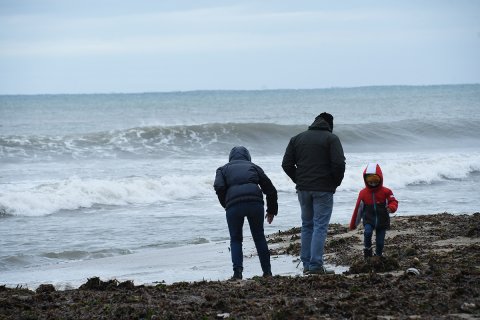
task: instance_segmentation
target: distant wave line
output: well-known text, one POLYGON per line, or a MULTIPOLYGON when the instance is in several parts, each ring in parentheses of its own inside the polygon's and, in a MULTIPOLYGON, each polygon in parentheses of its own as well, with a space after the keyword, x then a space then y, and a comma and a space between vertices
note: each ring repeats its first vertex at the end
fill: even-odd
MULTIPOLYGON (((29 158, 41 156, 46 158, 67 157, 76 158, 132 156, 138 155, 155 156, 163 156, 171 154, 189 154, 203 152, 224 152, 225 148, 239 143, 263 149, 264 145, 269 152, 283 150, 292 136, 306 129, 308 125, 283 125, 267 123, 213 123, 200 125, 156 126, 148 126, 112 131, 103 131, 78 135, 54 136, 0 136, 0 158, 4 159, 29 158)), ((480 130, 480 120, 469 120, 458 123, 447 121, 402 120, 404 121, 335 125, 334 130, 346 147, 352 147, 373 144, 381 146, 387 146, 392 144, 409 146, 420 143, 439 142, 446 140, 478 140, 477 134, 480 130)))

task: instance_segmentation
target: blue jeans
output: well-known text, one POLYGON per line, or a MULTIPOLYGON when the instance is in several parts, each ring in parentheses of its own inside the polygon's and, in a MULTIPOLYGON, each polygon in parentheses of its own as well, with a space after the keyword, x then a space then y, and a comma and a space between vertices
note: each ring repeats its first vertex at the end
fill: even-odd
POLYGON ((243 236, 243 230, 244 218, 246 217, 249 223, 250 229, 257 251, 262 269, 264 273, 271 272, 270 255, 266 239, 264 233, 264 208, 263 203, 257 202, 246 202, 236 204, 230 207, 226 211, 226 215, 230 236, 231 256, 234 270, 238 268, 243 269, 243 252, 242 248, 243 236))
MULTIPOLYGON (((383 252, 385 236, 386 236, 386 229, 377 229, 375 230, 376 236, 375 242, 376 244, 375 253, 377 256, 381 256, 383 252)), ((365 224, 364 227, 365 228, 364 233, 364 245, 366 249, 367 249, 371 248, 372 244, 372 239, 374 227, 370 224, 365 224)))
POLYGON ((301 254, 300 258, 303 263, 304 269, 313 271, 323 267, 323 260, 324 246, 326 239, 329 223, 333 208, 333 192, 305 191, 298 191, 298 197, 301 208, 302 227, 301 230, 301 254))

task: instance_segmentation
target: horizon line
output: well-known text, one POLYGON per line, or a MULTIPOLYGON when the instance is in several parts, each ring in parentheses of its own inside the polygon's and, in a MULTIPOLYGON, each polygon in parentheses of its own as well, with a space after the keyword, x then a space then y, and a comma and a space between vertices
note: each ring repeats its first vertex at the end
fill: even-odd
POLYGON ((405 88, 418 87, 431 87, 454 86, 473 86, 480 85, 480 81, 479 83, 466 83, 422 84, 401 84, 379 85, 344 86, 337 86, 313 88, 278 88, 272 89, 268 88, 256 89, 202 89, 182 90, 160 91, 147 91, 117 92, 113 91, 109 92, 101 92, 65 93, 0 93, 0 96, 43 96, 66 95, 132 95, 155 94, 174 94, 183 93, 187 94, 190 93, 213 92, 258 92, 281 91, 303 91, 326 90, 338 90, 379 88, 390 87, 401 87, 405 88))

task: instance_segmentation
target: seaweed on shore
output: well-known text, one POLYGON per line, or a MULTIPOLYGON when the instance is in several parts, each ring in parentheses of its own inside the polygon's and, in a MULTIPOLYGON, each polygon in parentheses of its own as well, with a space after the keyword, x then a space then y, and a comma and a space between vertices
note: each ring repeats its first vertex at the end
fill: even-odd
MULTIPOLYGON (((41 286, 35 291, 20 287, 14 288, 0 287, 0 319, 217 319, 221 318, 242 319, 362 319, 378 318, 403 319, 475 319, 480 317, 480 240, 477 232, 480 214, 470 215, 453 215, 443 214, 428 216, 396 217, 385 248, 385 259, 375 257, 367 261, 363 260, 361 249, 361 231, 331 233, 327 239, 326 256, 330 261, 351 262, 348 274, 288 277, 279 275, 269 278, 257 277, 236 282, 222 281, 181 282, 168 285, 164 284, 135 286, 132 281, 120 282, 113 280, 102 281, 97 277, 91 278, 78 289, 59 291, 47 284, 41 286), (359 267, 367 265, 365 269, 354 270, 357 261, 359 267), (419 272, 407 272, 411 268, 419 272)), ((286 241, 274 244, 284 249, 299 243, 298 239, 290 240, 295 234, 286 235, 286 241)))

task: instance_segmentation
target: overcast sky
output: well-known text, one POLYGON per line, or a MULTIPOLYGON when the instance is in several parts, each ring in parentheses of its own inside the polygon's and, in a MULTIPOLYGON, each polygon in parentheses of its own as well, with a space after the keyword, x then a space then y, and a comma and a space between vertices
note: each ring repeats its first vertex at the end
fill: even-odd
POLYGON ((153 0, 0 0, 0 94, 142 92, 233 89, 323 88, 380 85, 412 85, 480 83, 480 0, 427 1, 409 0, 348 1, 258 0, 251 1, 153 0))

